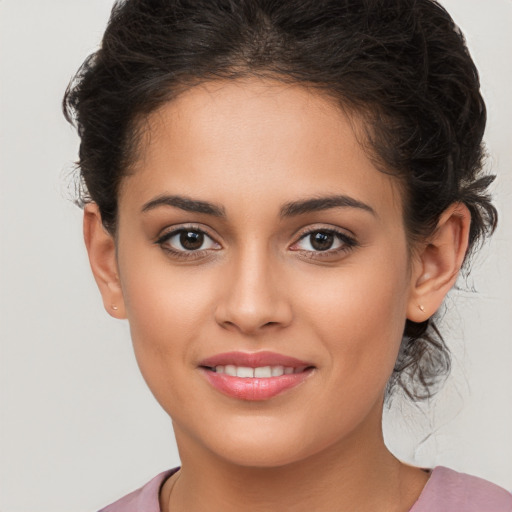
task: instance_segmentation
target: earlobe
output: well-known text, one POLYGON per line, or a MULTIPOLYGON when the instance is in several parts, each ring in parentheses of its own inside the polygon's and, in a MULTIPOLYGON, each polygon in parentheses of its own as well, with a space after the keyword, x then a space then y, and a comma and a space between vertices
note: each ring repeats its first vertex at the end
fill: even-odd
POLYGON ((464 260, 468 246, 469 230, 471 219, 471 215, 467 207, 461 203, 454 203, 441 215, 435 232, 416 255, 413 267, 411 286, 412 288, 408 305, 407 318, 415 322, 423 322, 433 315, 441 305, 446 295, 455 283, 464 260))
POLYGON ((99 209, 95 203, 89 203, 84 208, 83 228, 85 244, 87 249, 89 260, 93 274, 101 294, 106 311, 112 316, 116 318, 126 318, 125 308, 122 290, 117 265, 115 241, 113 237, 103 226, 99 209))

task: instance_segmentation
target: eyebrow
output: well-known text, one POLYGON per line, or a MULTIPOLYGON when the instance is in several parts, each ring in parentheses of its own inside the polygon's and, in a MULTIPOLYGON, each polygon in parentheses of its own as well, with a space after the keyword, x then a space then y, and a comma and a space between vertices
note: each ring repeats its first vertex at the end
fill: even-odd
POLYGON ((181 209, 185 211, 208 214, 217 217, 226 217, 224 207, 205 201, 191 199, 187 197, 174 195, 161 195, 143 205, 142 210, 143 213, 147 212, 161 206, 169 206, 181 209))
MULTIPOLYGON (((334 208, 344 207, 361 209, 377 216, 373 208, 366 204, 349 196, 343 195, 333 195, 335 196, 318 197, 295 201, 284 204, 280 210, 280 218, 291 217, 313 212, 334 208)), ((172 195, 163 195, 155 198, 144 204, 141 211, 144 213, 162 206, 169 206, 181 209, 185 211, 200 213, 225 218, 226 216, 225 209, 221 206, 210 202, 192 199, 184 196, 172 195)))
POLYGON ((370 206, 349 196, 343 195, 335 195, 323 197, 313 198, 286 203, 280 210, 280 217, 290 217, 333 208, 344 207, 361 209, 370 213, 375 216, 377 215, 374 209, 370 206))

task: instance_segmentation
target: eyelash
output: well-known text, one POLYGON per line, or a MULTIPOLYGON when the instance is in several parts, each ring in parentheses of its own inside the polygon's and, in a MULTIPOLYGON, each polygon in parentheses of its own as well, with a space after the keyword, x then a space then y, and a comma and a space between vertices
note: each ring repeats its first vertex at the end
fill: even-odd
MULTIPOLYGON (((290 247, 290 249, 312 259, 317 259, 326 258, 346 253, 353 249, 359 245, 356 239, 341 231, 331 228, 315 228, 302 233, 298 240, 290 247), (332 235, 339 241, 341 245, 335 249, 317 250, 292 249, 298 243, 317 233, 322 233, 328 235, 332 235)), ((155 244, 160 246, 165 251, 174 257, 185 260, 196 259, 200 259, 208 255, 209 251, 214 250, 220 250, 211 248, 198 250, 177 250, 165 244, 174 237, 183 233, 192 232, 202 235, 213 243, 220 246, 205 230, 197 226, 190 225, 178 228, 164 234, 155 241, 155 244)))
MULTIPOLYGON (((205 230, 197 226, 192 225, 188 226, 183 226, 166 233, 159 237, 155 242, 155 244, 160 246, 165 251, 174 257, 185 260, 196 259, 200 259, 208 255, 208 251, 213 249, 191 250, 177 250, 165 244, 174 237, 183 233, 191 232, 203 235, 207 239, 211 240, 215 244, 219 245, 205 230)), ((212 250, 218 250, 217 248, 212 250)))
POLYGON ((327 258, 340 255, 344 253, 347 253, 357 247, 359 244, 354 237, 348 235, 344 232, 331 228, 315 228, 308 230, 301 235, 297 242, 292 245, 292 247, 296 245, 300 242, 315 234, 320 233, 328 235, 333 235, 341 245, 334 249, 327 249, 323 251, 320 250, 312 251, 300 249, 291 249, 311 259, 318 259, 327 258))

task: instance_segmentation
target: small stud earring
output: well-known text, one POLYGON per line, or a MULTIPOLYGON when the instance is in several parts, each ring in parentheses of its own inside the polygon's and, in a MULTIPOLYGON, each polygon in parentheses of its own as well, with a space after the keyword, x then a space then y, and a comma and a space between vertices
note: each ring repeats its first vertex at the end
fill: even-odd
POLYGON ((423 313, 425 310, 424 306, 420 304, 419 306, 418 304, 418 307, 423 313))
POLYGON ((118 309, 119 308, 115 305, 113 305, 111 306, 114 311, 117 311, 118 309))

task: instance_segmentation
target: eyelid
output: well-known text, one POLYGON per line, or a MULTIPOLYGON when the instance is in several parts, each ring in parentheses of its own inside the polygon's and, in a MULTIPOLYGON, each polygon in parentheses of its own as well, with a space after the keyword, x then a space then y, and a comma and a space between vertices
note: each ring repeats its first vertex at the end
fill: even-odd
POLYGON ((223 246, 217 241, 216 237, 212 236, 205 227, 195 224, 180 224, 182 225, 169 226, 160 232, 153 244, 160 246, 160 248, 170 255, 175 258, 186 260, 187 259, 202 259, 212 254, 212 251, 217 251, 223 246), (217 246, 216 248, 210 247, 205 249, 189 250, 184 249, 182 250, 172 247, 170 244, 166 244, 169 240, 185 231, 191 231, 201 233, 217 246))
POLYGON ((217 237, 210 233, 210 229, 206 226, 194 223, 185 223, 183 224, 179 224, 166 227, 160 231, 154 240, 155 244, 161 243, 166 240, 170 237, 174 235, 183 231, 194 231, 202 233, 207 236, 213 240, 217 243, 217 237))
MULTIPOLYGON (((337 256, 341 257, 358 246, 360 245, 352 231, 345 228, 325 224, 323 225, 309 225, 299 230, 294 239, 296 240, 287 248, 292 251, 298 253, 298 255, 312 259, 331 258, 337 256), (294 247, 302 240, 311 235, 320 232, 333 234, 340 243, 340 246, 333 249, 319 250, 315 250, 303 249, 294 247)), ((169 226, 163 229, 153 243, 159 245, 161 249, 168 253, 173 257, 180 259, 203 259, 209 256, 213 256, 212 252, 222 249, 222 244, 217 241, 219 237, 211 234, 209 227, 193 223, 169 226), (184 250, 177 249, 166 243, 169 239, 184 231, 193 231, 201 233, 217 246, 204 249, 189 250, 183 249, 184 250)))
POLYGON ((315 223, 304 226, 296 231, 294 237, 296 241, 300 240, 306 236, 319 231, 333 233, 341 236, 345 238, 350 239, 356 240, 356 236, 354 232, 347 228, 342 228, 342 227, 330 224, 315 223))
POLYGON ((339 255, 343 253, 346 253, 359 245, 357 240, 351 231, 338 227, 321 225, 309 226, 300 231, 296 238, 296 240, 290 247, 291 250, 298 253, 307 254, 312 258, 319 258, 339 255), (327 249, 323 251, 319 250, 311 250, 296 248, 292 248, 295 246, 302 240, 313 234, 320 232, 332 234, 341 242, 341 246, 333 249, 327 249), (351 235, 346 232, 349 231, 351 235))

